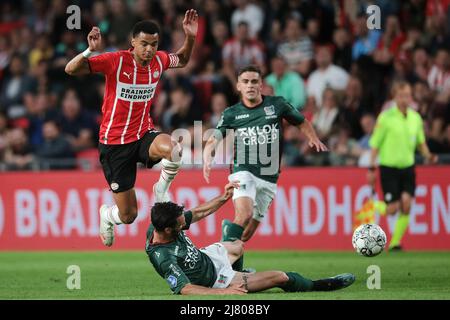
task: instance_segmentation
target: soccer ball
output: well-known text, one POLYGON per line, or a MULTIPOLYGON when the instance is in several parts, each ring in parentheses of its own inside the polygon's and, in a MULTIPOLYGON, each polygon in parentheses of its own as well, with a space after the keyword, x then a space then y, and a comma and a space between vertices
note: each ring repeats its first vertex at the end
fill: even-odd
POLYGON ((353 246, 358 253, 364 256, 368 257, 372 257, 377 255, 381 253, 385 246, 387 241, 385 232, 383 231, 381 227, 375 224, 363 224, 358 227, 354 232, 352 238, 352 242, 353 246))

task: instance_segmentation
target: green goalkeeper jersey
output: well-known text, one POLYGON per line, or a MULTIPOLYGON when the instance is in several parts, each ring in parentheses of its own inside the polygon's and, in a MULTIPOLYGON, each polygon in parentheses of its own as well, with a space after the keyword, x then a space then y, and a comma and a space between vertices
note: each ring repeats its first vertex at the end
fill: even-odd
POLYGON ((294 125, 298 125, 304 122, 304 116, 295 108, 282 97, 276 96, 263 96, 263 102, 256 107, 250 108, 240 102, 224 110, 217 126, 216 138, 221 139, 230 133, 234 133, 234 151, 232 172, 247 171, 264 180, 273 183, 277 182, 280 171, 280 165, 283 139, 282 134, 282 120, 284 119, 294 125))
MULTIPOLYGON (((168 283, 174 294, 179 294, 184 286, 190 283, 201 286, 210 287, 214 285, 217 275, 212 261, 206 254, 196 248, 192 242, 182 230, 173 242, 162 244, 152 244, 154 227, 151 223, 147 232, 146 250, 150 261, 160 276, 164 278, 168 283)), ((186 222, 185 230, 188 229, 192 220, 192 212, 188 211, 184 213, 186 222)))

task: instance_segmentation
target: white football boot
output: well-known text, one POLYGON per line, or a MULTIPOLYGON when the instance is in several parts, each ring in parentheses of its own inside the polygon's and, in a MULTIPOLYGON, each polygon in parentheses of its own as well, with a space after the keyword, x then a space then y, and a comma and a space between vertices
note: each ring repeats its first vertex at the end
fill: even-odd
POLYGON ((99 210, 100 214, 100 225, 99 229, 100 237, 101 238, 104 245, 109 247, 113 245, 114 239, 114 224, 108 221, 106 217, 108 208, 109 207, 105 204, 101 206, 99 210))

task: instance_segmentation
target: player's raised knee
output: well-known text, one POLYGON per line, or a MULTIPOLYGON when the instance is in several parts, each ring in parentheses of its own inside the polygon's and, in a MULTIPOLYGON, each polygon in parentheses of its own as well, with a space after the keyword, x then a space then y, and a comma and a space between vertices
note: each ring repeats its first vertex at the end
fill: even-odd
POLYGON ((138 212, 137 208, 131 208, 129 209, 123 213, 121 211, 121 219, 124 224, 130 224, 134 222, 134 221, 137 217, 138 212))

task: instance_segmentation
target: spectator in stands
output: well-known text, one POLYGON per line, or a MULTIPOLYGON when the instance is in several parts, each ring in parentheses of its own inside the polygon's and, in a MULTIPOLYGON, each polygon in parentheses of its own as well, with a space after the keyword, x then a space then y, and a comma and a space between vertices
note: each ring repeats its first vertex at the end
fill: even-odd
POLYGON ((450 91, 450 58, 448 50, 445 49, 441 49, 437 51, 434 61, 434 63, 428 75, 428 83, 430 87, 437 95, 436 100, 442 103, 446 103, 449 101, 450 91))
POLYGON ((350 70, 352 62, 352 47, 350 35, 348 31, 344 28, 339 28, 334 31, 333 38, 334 49, 333 60, 334 64, 346 70, 350 70))
POLYGON ((368 167, 370 164, 370 151, 369 140, 374 130, 375 124, 376 119, 374 115, 370 113, 366 113, 361 117, 360 122, 364 134, 358 141, 358 145, 360 152, 358 162, 358 166, 364 167, 368 167))
POLYGON ((44 122, 42 129, 42 133, 44 140, 37 150, 36 154, 40 163, 40 167, 46 169, 69 169, 75 167, 75 161, 71 146, 65 136, 61 135, 61 131, 57 123, 53 120, 48 120, 44 122))
POLYGON ((210 57, 212 65, 211 69, 217 72, 221 70, 223 66, 222 63, 222 51, 226 42, 229 37, 229 32, 228 27, 225 21, 221 20, 213 21, 212 28, 212 38, 213 36, 212 43, 210 49, 210 57))
POLYGON ((172 90, 170 94, 170 107, 164 112, 162 120, 162 125, 164 130, 169 132, 175 129, 180 128, 188 128, 194 125, 195 118, 194 111, 195 113, 194 107, 195 108, 192 104, 193 98, 192 94, 186 89, 182 87, 177 87, 172 90))
POLYGON ((417 105, 417 110, 425 121, 430 121, 434 114, 432 106, 433 104, 433 97, 434 97, 433 93, 430 89, 426 81, 421 80, 416 82, 413 86, 413 95, 414 101, 417 105))
POLYGON ((92 9, 93 21, 94 25, 98 26, 102 34, 107 36, 108 35, 111 28, 111 23, 109 17, 108 18, 109 13, 107 5, 104 1, 95 1, 92 7, 92 9))
POLYGON ((397 15, 391 15, 386 18, 386 26, 384 32, 381 37, 373 54, 374 61, 380 64, 390 64, 397 55, 401 48, 402 43, 405 41, 406 37, 402 31, 400 27, 399 21, 397 15))
MULTIPOLYGON (((450 152, 450 124, 447 124, 446 128, 445 129, 443 141, 443 148, 442 152, 446 154, 447 154, 447 161, 450 160, 449 158, 450 152)), ((442 158, 441 160, 443 160, 442 158)))
POLYGON ((30 85, 30 78, 26 74, 26 68, 22 60, 18 55, 14 55, 11 59, 9 67, 9 75, 5 77, 2 88, 0 92, 0 106, 5 109, 9 118, 17 118, 25 115, 26 111, 23 100, 25 92, 27 91, 30 85))
POLYGON ((330 88, 326 88, 323 93, 322 105, 320 107, 317 113, 313 117, 312 122, 317 132, 317 134, 320 140, 325 141, 327 140, 334 126, 338 119, 339 109, 336 96, 334 90, 330 88))
POLYGON ((229 81, 233 84, 233 88, 235 87, 236 79, 236 75, 239 69, 250 64, 257 64, 262 70, 266 70, 264 63, 264 52, 262 44, 256 40, 252 40, 249 36, 249 28, 247 22, 241 21, 238 25, 234 34, 234 37, 226 42, 223 51, 223 70, 229 81))
POLYGON ((217 125, 221 117, 222 112, 229 106, 226 95, 225 94, 221 92, 217 92, 212 95, 211 102, 211 107, 212 113, 209 120, 209 127, 212 128, 216 128, 217 125))
POLYGON ((30 68, 36 67, 40 61, 44 60, 49 60, 53 57, 54 51, 52 46, 51 45, 49 37, 45 34, 42 34, 36 39, 36 43, 34 47, 29 54, 29 64, 30 68))
POLYGON ((77 93, 74 89, 69 89, 65 91, 62 100, 61 107, 61 112, 57 115, 56 120, 60 124, 63 134, 65 134, 75 152, 95 147, 98 141, 97 137, 98 127, 92 115, 82 108, 81 102, 77 93))
POLYGON ((431 68, 431 63, 430 58, 425 48, 421 47, 418 47, 414 50, 413 55, 413 71, 416 78, 422 81, 427 81, 430 68, 431 68))
POLYGON ((8 147, 5 151, 4 160, 7 170, 31 170, 34 159, 33 151, 28 141, 27 135, 23 129, 19 128, 15 128, 8 132, 8 147))
POLYGON ((35 149, 44 142, 44 138, 42 134, 43 130, 43 124, 47 119, 55 116, 54 112, 50 111, 50 101, 49 94, 45 92, 41 92, 36 95, 33 95, 26 100, 30 100, 27 104, 27 110, 28 130, 28 134, 30 143, 33 147, 35 149))
POLYGON ((256 39, 259 33, 263 26, 264 18, 264 13, 262 9, 256 4, 252 3, 248 0, 232 0, 236 8, 232 14, 231 20, 231 24, 233 33, 236 33, 239 26, 242 21, 246 22, 249 28, 248 32, 250 39, 256 39))
POLYGON ((0 111, 0 163, 3 162, 5 152, 8 146, 8 140, 7 136, 8 128, 8 119, 5 113, 0 111))
POLYGON ((346 125, 350 131, 351 137, 356 138, 360 138, 363 133, 360 125, 360 121, 362 114, 366 111, 363 105, 363 89, 361 81, 356 77, 351 76, 349 79, 344 95, 342 103, 342 107, 339 113, 339 123, 342 125, 346 125))
POLYGON ((352 56, 353 60, 358 60, 361 56, 366 55, 368 56, 372 54, 377 47, 379 41, 381 36, 381 32, 375 29, 370 31, 367 27, 367 17, 365 14, 359 16, 356 21, 355 26, 354 32, 357 40, 354 42, 352 50, 352 56))
POLYGON ((278 47, 277 54, 284 58, 287 63, 290 70, 300 73, 304 77, 308 76, 311 69, 314 55, 313 46, 311 40, 302 28, 299 19, 294 16, 290 16, 287 20, 284 30, 284 34, 286 38, 278 47))
POLYGON ((308 95, 314 95, 317 105, 322 105, 322 98, 323 92, 327 87, 336 90, 344 90, 348 84, 349 74, 342 68, 332 64, 332 56, 330 48, 326 46, 322 46, 317 50, 316 59, 317 69, 312 73, 308 79, 307 88, 308 95))
POLYGON ((303 81, 299 74, 293 71, 289 71, 287 64, 283 57, 277 56, 271 59, 271 68, 272 72, 265 78, 265 82, 272 87, 273 87, 275 95, 283 97, 296 108, 300 109, 304 106, 306 99, 306 94, 303 81))
POLYGON ((337 134, 331 137, 330 136, 329 145, 330 150, 329 157, 330 164, 333 166, 341 166, 345 165, 352 166, 356 165, 359 157, 361 153, 361 149, 360 149, 356 140, 350 137, 350 130, 346 127, 340 127, 337 134))
POLYGON ((129 30, 131 30, 136 22, 136 18, 129 8, 124 0, 110 0, 111 20, 111 27, 110 32, 108 36, 108 39, 112 45, 113 44, 119 48, 124 49, 128 49, 129 45, 128 36, 129 38, 129 30))

